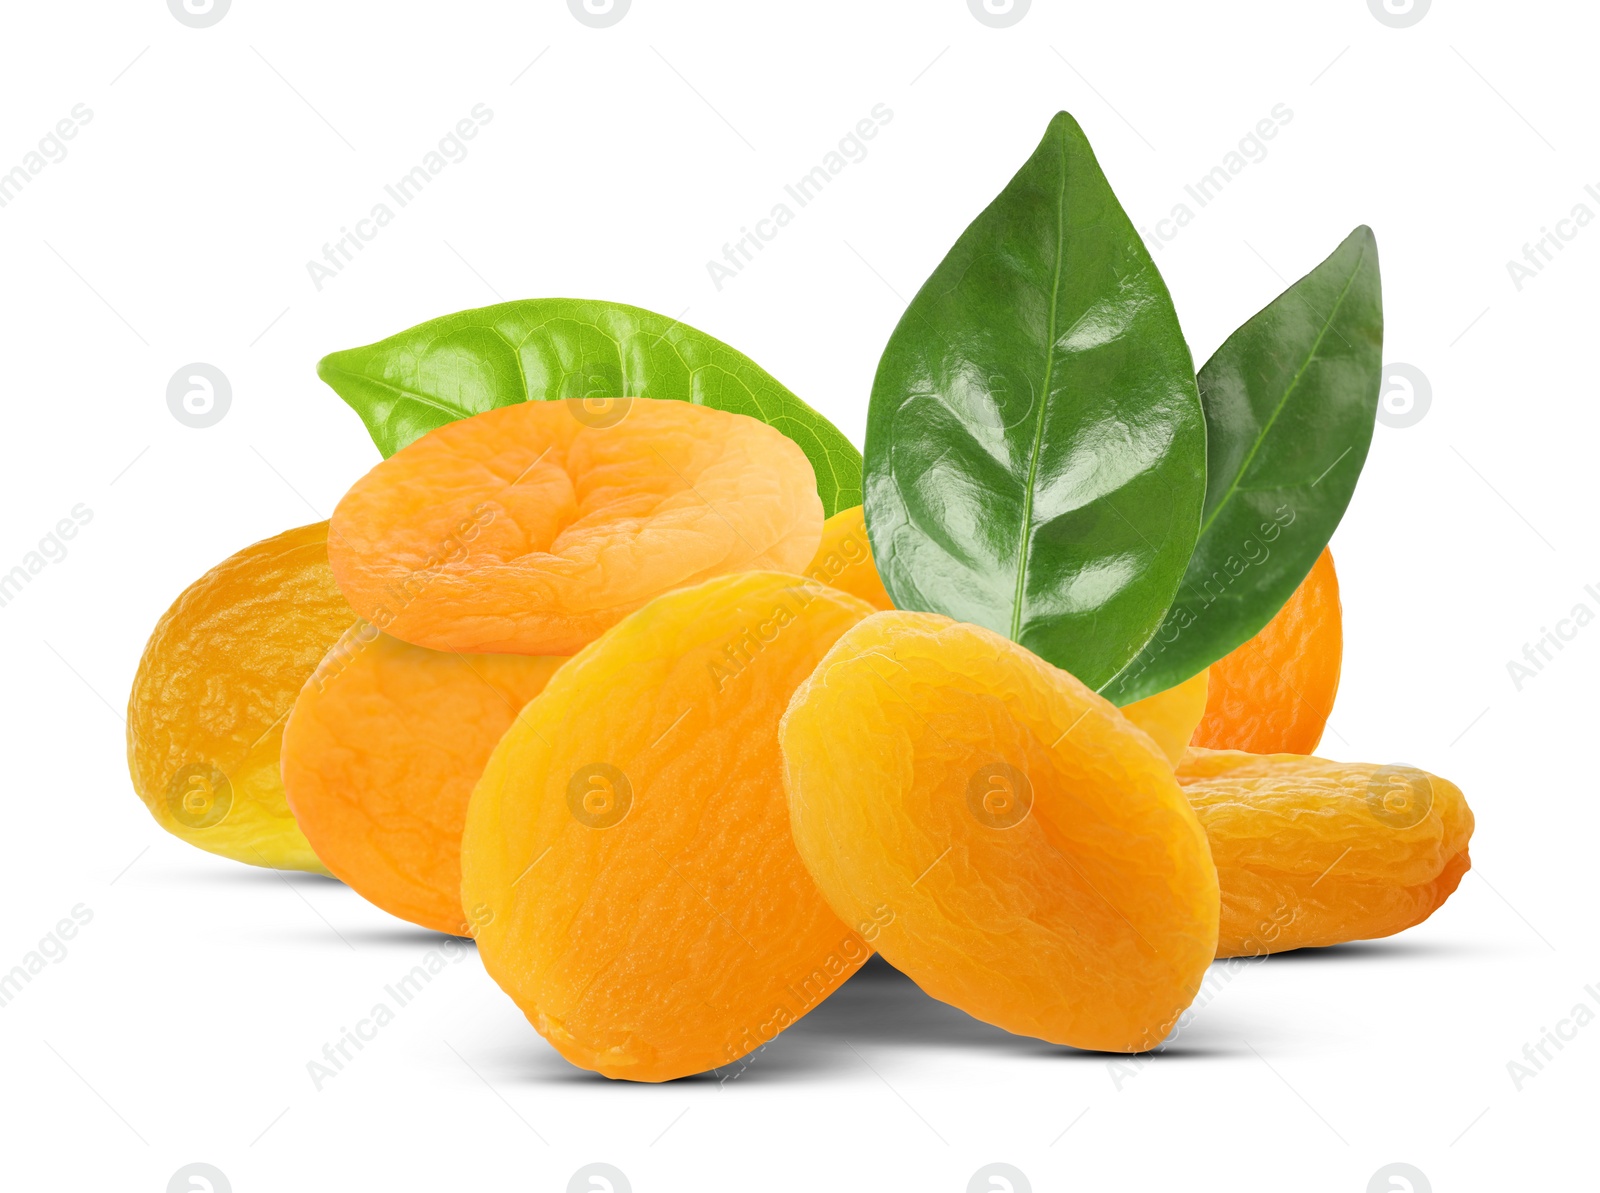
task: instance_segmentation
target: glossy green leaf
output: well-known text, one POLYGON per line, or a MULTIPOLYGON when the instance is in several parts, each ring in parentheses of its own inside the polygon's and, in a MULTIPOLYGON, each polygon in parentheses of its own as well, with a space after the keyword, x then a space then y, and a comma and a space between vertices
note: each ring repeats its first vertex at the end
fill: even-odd
POLYGON ((436 318, 374 344, 329 354, 318 364, 319 375, 359 414, 380 451, 387 457, 435 427, 498 407, 529 400, 635 397, 683 400, 761 419, 795 441, 811 461, 826 514, 860 503, 861 454, 839 430, 749 358, 720 341, 674 319, 635 307, 605 301, 551 298, 514 301, 436 318))
POLYGON ((1162 620, 1195 543, 1205 486, 1204 426, 1191 358, 1165 284, 1072 117, 1060 112, 1026 165, 966 230, 912 301, 885 348, 874 382, 866 436, 865 511, 874 555, 888 591, 901 608, 935 611, 1001 632, 1094 687, 1107 681, 1133 657, 1162 620))
POLYGON ((1201 533, 1178 596, 1153 639, 1105 692, 1120 704, 1140 699, 1191 677, 1253 636, 1273 617, 1310 570, 1344 514, 1369 450, 1381 386, 1383 324, 1377 246, 1370 228, 1358 227, 1328 258, 1233 333, 1198 375, 1209 439, 1208 483, 1201 533))

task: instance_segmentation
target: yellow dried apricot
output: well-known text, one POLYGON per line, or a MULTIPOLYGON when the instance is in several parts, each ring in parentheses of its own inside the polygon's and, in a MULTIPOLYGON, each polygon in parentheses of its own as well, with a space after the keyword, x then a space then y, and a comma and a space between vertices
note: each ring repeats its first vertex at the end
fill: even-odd
POLYGON ((821 544, 805 574, 809 577, 855 595, 881 611, 895 608, 884 587, 875 566, 865 524, 863 507, 858 505, 837 513, 823 523, 821 544))
POLYGON ((288 804, 304 834, 328 870, 374 904, 403 919, 440 931, 470 936, 471 920, 461 905, 460 840, 468 801, 492 750, 528 700, 538 694, 564 659, 521 655, 466 655, 428 650, 389 637, 362 620, 337 642, 302 689, 283 731, 281 768, 288 804))
POLYGON ((684 402, 634 398, 593 417, 581 403, 533 401, 500 408, 438 427, 379 464, 348 491, 331 518, 330 552, 334 573, 349 602, 380 629, 402 640, 440 650, 569 655, 659 593, 748 568, 798 571, 815 555, 823 512, 810 463, 795 442, 757 419, 684 402))
POLYGON ((848 923, 875 923, 877 950, 929 994, 1010 1031, 1087 1049, 1140 1052, 1159 1043, 1194 996, 1216 951, 1218 883, 1202 831, 1158 748, 1113 706, 1071 676, 989 630, 926 613, 880 612, 845 633, 794 696, 780 730, 794 839, 808 869, 837 915, 848 923))
POLYGON ((1222 911, 1218 957, 1251 956, 1391 935, 1422 922, 1449 898, 1470 866, 1468 848, 1475 821, 1456 785, 1413 767, 1336 762, 1297 754, 1270 755, 1190 749, 1176 775, 1206 831, 1221 885, 1222 911))
POLYGON ((1190 742, 1197 747, 1248 751, 1260 754, 1289 753, 1309 755, 1319 743, 1335 701, 1342 667, 1342 615, 1337 577, 1330 549, 1324 549, 1314 566, 1283 607, 1261 631, 1210 667, 1210 689, 1205 713, 1190 742))
POLYGON ((335 584, 326 553, 327 522, 296 528, 238 551, 188 587, 156 624, 141 659, 130 695, 127 718, 128 762, 134 787, 162 828, 203 849, 252 865, 326 873, 286 805, 278 761, 283 727, 298 692, 332 645, 357 619, 335 584))
POLYGON ((835 918, 809 878, 792 841, 776 733, 791 694, 838 636, 872 609, 852 596, 794 575, 752 571, 657 597, 568 661, 501 739, 471 799, 462 844, 462 905, 485 910, 475 936, 485 967, 545 1037, 573 1064, 616 1078, 659 1082, 723 1066, 765 1043, 827 996, 871 954, 855 929, 835 918))
POLYGON ((1188 680, 1122 708, 1123 715, 1153 738, 1174 767, 1182 759, 1196 728, 1206 711, 1209 685, 1209 671, 1202 671, 1188 680))

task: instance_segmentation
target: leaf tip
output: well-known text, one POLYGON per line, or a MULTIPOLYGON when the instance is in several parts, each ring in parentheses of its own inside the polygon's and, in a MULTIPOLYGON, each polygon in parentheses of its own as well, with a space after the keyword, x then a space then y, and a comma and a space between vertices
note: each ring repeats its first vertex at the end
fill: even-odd
POLYGON ((317 361, 316 370, 318 378, 333 388, 337 388, 334 382, 334 375, 341 371, 338 360, 347 353, 347 349, 325 355, 317 361))
POLYGON ((1046 138, 1059 136, 1087 140, 1086 136, 1081 126, 1073 116, 1063 108, 1057 112, 1051 119, 1046 131, 1046 138))

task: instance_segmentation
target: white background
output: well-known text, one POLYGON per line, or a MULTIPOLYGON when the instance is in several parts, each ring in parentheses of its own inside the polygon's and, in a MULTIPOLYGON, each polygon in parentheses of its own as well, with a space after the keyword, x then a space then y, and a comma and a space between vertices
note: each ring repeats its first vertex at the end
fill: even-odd
POLYGON ((1033 1187, 1361 1191, 1388 1162, 1415 1164, 1435 1191, 1572 1188, 1591 1171, 1600 1025, 1586 1027, 1518 1090, 1506 1064, 1600 990, 1593 875, 1600 825, 1593 768, 1600 628, 1588 627, 1519 692, 1506 664, 1600 584, 1594 525, 1596 222, 1518 291, 1505 264, 1581 201, 1599 216, 1591 4, 1442 0, 1413 28, 1387 27, 1359 0, 1250 4, 1036 2, 1013 28, 986 28, 960 0, 775 3, 639 0, 614 28, 585 28, 560 0, 441 3, 238 0, 213 28, 186 28, 157 0, 7 4, 0 39, 0 171, 15 165, 80 102, 94 118, 0 214, 0 331, 5 373, 0 570, 9 570, 79 502, 94 520, 0 615, 7 781, 0 970, 17 963, 77 904, 94 919, 0 1014, 4 1187, 160 1191, 186 1162, 216 1164, 236 1190, 561 1189, 585 1162, 614 1163, 636 1189, 961 1189, 986 1162, 1015 1164, 1033 1187), (1413 364, 1431 381, 1432 407, 1413 427, 1379 427, 1361 485, 1334 542, 1347 618, 1344 682, 1324 753, 1427 767, 1460 783, 1479 818, 1472 873, 1433 920, 1393 941, 1269 959, 1233 975, 1168 1050, 1117 1083, 1106 1059, 1007 1036, 930 1000, 888 969, 868 970, 731 1080, 628 1087, 568 1067, 465 953, 320 1093, 305 1066, 442 939, 392 920, 330 881, 253 871, 194 850, 158 830, 128 785, 120 713, 148 629, 182 587, 239 546, 320 517, 377 457, 357 419, 314 375, 319 355, 498 298, 564 295, 623 300, 677 316, 742 348, 860 441, 876 357, 908 299, 957 235, 1030 153, 1057 108, 1078 116, 1134 221, 1150 229, 1278 103, 1294 115, 1258 161, 1157 253, 1197 359, 1363 221, 1378 232, 1387 310, 1386 360, 1413 364), (319 292, 305 266, 480 102, 495 116, 458 161, 319 292), (719 292, 705 266, 880 102, 894 114, 860 159, 719 292), (204 431, 181 425, 166 408, 167 379, 192 360, 215 364, 234 386, 228 416, 204 431))

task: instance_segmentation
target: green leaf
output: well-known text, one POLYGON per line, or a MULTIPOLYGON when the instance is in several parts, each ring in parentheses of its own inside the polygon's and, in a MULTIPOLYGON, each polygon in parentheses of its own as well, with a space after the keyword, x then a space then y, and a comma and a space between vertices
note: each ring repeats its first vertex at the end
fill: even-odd
POLYGON ((865 512, 874 555, 888 591, 901 608, 935 611, 1003 633, 1093 687, 1105 683, 1139 651, 1169 606, 1195 543, 1205 486, 1204 426, 1191 358, 1164 281, 1108 184, 1079 125, 1064 111, 1053 119, 1040 146, 999 196, 970 225, 912 301, 884 351, 875 379, 866 435, 865 512))
POLYGON ((750 359, 717 339, 673 319, 636 307, 595 300, 549 298, 515 301, 439 317, 371 345, 332 353, 319 362, 318 373, 361 417, 377 446, 386 458, 435 427, 491 409, 528 400, 634 397, 681 400, 755 417, 795 440, 811 461, 826 515, 860 504, 861 454, 838 429, 750 359))
POLYGON ((1198 375, 1209 439, 1209 472, 1201 534, 1176 601, 1145 650, 1105 689, 1109 698, 1124 704, 1158 692, 1197 673, 1255 635, 1276 614, 1313 566, 1344 514, 1369 450, 1381 386, 1383 322, 1377 248, 1373 233, 1365 226, 1357 228, 1328 258, 1233 333, 1198 375))

